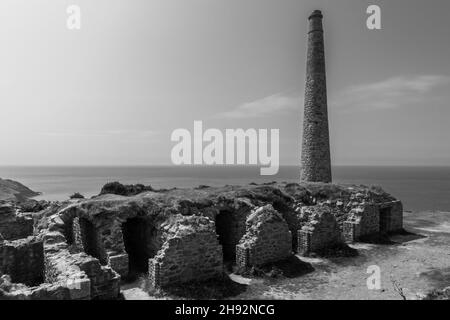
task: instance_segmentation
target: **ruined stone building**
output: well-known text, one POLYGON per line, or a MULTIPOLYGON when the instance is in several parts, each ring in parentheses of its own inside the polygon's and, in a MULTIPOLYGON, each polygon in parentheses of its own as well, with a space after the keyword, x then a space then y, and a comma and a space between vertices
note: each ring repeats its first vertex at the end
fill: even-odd
POLYGON ((309 20, 307 77, 306 84, 301 183, 272 183, 257 185, 214 187, 183 189, 157 190, 113 183, 114 187, 90 199, 82 199, 48 204, 45 208, 30 212, 19 204, 0 205, 0 299, 116 299, 120 297, 120 284, 144 275, 152 288, 164 288, 189 282, 224 278, 235 267, 242 270, 268 265, 294 257, 318 253, 378 234, 387 234, 403 230, 403 211, 401 202, 379 188, 331 184, 331 178, 322 16, 321 11, 314 11, 309 20), (120 188, 121 192, 114 192, 115 187, 120 188))
POLYGON ((301 181, 322 182, 328 183, 332 181, 331 171, 330 148, 328 119, 327 102, 327 94, 323 30, 322 23, 322 13, 317 10, 310 15, 309 22, 307 60, 306 79, 304 107, 303 134, 301 164, 301 181))
POLYGON ((0 231, 10 224, 9 233, 4 232, 0 245, 0 299, 117 299, 120 294, 120 282, 134 279, 138 275, 146 275, 151 286, 157 288, 175 286, 188 282, 223 278, 233 265, 243 270, 284 260, 295 255, 307 255, 362 239, 367 235, 402 231, 402 207, 400 202, 380 189, 329 184, 273 184, 150 191, 130 196, 106 194, 89 199, 57 203, 39 212, 31 214, 11 205, 0 207, 0 231))

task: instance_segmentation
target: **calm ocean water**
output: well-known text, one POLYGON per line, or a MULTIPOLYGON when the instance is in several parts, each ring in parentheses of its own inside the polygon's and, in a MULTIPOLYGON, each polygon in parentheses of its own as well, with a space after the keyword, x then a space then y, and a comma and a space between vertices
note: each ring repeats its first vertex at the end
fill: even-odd
MULTIPOLYGON (((158 188, 167 187, 191 187, 201 185, 220 186, 228 184, 246 184, 252 182, 286 181, 293 182, 297 181, 299 176, 299 168, 294 166, 282 166, 277 176, 259 176, 259 168, 253 167, 186 167, 150 166, 148 167, 0 167, 0 177, 16 180, 36 191, 43 192, 37 199, 58 200, 66 200, 71 193, 79 192, 87 197, 97 194, 105 183, 113 181, 119 181, 123 183, 137 183, 148 184, 158 188)), ((353 184, 364 184, 379 185, 403 201, 405 210, 435 210, 450 211, 450 167, 378 167, 356 166, 339 166, 333 168, 333 178, 335 182, 353 184)))

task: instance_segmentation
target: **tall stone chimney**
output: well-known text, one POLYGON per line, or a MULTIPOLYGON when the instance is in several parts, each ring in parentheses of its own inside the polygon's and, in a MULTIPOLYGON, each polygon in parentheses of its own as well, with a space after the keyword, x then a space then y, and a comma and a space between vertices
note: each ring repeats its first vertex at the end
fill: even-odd
POLYGON ((303 136, 301 162, 301 180, 304 181, 329 183, 332 179, 331 172, 330 149, 328 120, 327 105, 326 76, 325 67, 324 44, 322 21, 323 17, 321 11, 315 10, 308 18, 309 22, 308 41, 307 60, 306 81, 304 107, 303 136))

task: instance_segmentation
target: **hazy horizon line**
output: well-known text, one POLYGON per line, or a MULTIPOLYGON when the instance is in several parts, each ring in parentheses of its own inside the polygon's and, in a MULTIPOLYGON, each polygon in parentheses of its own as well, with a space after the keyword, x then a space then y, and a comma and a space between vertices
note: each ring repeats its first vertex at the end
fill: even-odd
MULTIPOLYGON (((21 168, 47 168, 51 167, 64 168, 123 168, 127 167, 131 168, 136 167, 136 168, 151 167, 194 168, 226 168, 224 167, 233 168, 259 168, 261 165, 226 165, 228 164, 220 165, 184 165, 162 164, 140 165, 127 164, 109 165, 90 164, 84 165, 71 165, 73 164, 66 165, 62 164, 36 165, 20 165, 0 164, 0 168, 14 168, 12 167, 21 168)), ((408 164, 404 165, 394 164, 377 164, 379 165, 371 164, 332 164, 331 167, 419 167, 424 168, 428 167, 432 168, 446 167, 450 167, 450 165, 408 164)), ((296 164, 280 164, 279 167, 297 167, 301 168, 301 166, 296 164)))

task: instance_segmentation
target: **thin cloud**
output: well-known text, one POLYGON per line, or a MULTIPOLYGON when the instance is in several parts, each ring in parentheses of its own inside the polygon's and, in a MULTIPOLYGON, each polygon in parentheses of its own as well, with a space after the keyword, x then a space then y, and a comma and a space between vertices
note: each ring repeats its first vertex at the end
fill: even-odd
POLYGON ((281 113, 286 113, 293 110, 298 110, 302 100, 298 97, 291 96, 279 93, 254 101, 245 103, 240 105, 233 110, 221 113, 215 116, 217 118, 249 118, 266 117, 275 115, 279 115, 281 113))
POLYGON ((335 97, 331 99, 330 103, 343 109, 340 110, 352 110, 356 109, 367 110, 374 110, 398 108, 413 103, 417 103, 424 102, 430 98, 430 93, 436 88, 450 82, 450 77, 438 75, 423 75, 421 76, 408 77, 404 76, 390 78, 383 81, 373 83, 351 86, 346 89, 335 97))

